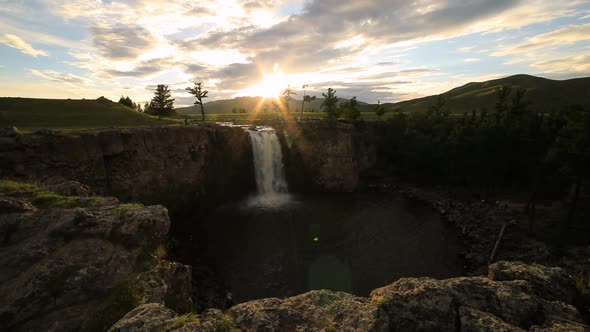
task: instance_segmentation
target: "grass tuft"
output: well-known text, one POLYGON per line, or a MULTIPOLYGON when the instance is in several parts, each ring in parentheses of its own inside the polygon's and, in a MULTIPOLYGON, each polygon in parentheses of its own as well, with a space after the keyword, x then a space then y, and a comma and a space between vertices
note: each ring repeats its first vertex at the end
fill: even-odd
POLYGON ((235 322, 232 317, 226 314, 223 314, 220 320, 215 321, 214 326, 216 332, 240 332, 241 330, 237 327, 235 322))
POLYGON ((125 203, 127 204, 122 204, 117 207, 116 210, 119 211, 123 211, 142 208, 145 206, 143 204, 137 203, 125 203))

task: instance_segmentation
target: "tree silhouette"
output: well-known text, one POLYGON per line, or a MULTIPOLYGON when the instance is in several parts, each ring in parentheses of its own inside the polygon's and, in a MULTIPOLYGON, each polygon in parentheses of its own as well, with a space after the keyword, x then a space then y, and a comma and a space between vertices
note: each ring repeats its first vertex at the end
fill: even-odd
POLYGON ((291 102, 293 99, 292 95, 297 95, 297 93, 292 89, 291 89, 289 85, 282 93, 281 96, 281 100, 282 106, 283 104, 286 109, 288 113, 289 109, 290 100, 291 102))
POLYGON ((379 117, 383 116, 385 112, 385 107, 381 104, 379 99, 375 112, 378 117, 379 117))
POLYGON ((321 107, 323 108, 327 115, 329 119, 337 119, 340 114, 340 111, 337 106, 338 99, 336 95, 336 91, 331 88, 329 88, 327 92, 327 95, 326 93, 322 93, 324 100, 321 107))
POLYGON ((207 98, 208 96, 208 90, 204 90, 204 85, 200 82, 195 82, 193 87, 187 87, 186 90, 190 93, 195 96, 196 100, 194 103, 196 105, 200 105, 200 108, 203 122, 205 119, 205 114, 204 107, 202 99, 207 98))
POLYGON ((132 108, 136 108, 135 105, 135 103, 131 100, 129 96, 124 97, 122 96, 121 96, 118 102, 119 103, 128 107, 132 108))
POLYGON ((175 99, 171 99, 171 93, 167 85, 158 85, 153 97, 149 105, 149 113, 153 115, 162 116, 170 116, 175 113, 173 104, 175 99))
POLYGON ((341 103, 340 106, 341 110, 346 118, 351 120, 355 120, 359 118, 360 116, 360 112, 358 109, 358 102, 355 96, 351 99, 345 103, 341 103))

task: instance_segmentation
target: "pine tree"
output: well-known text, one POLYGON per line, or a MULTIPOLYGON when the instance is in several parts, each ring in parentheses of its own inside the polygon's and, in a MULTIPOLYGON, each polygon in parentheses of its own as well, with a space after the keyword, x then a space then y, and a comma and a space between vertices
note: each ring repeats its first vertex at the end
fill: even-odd
POLYGON ((324 98, 324 100, 321 107, 323 108, 327 115, 329 119, 337 119, 340 114, 340 111, 337 106, 338 99, 336 95, 335 96, 336 91, 331 88, 329 88, 327 92, 327 94, 323 93, 322 94, 324 98))
POLYGON ((174 108, 173 104, 175 99, 172 99, 170 91, 167 85, 158 85, 153 97, 150 103, 149 108, 149 113, 153 115, 162 116, 170 116, 175 114, 174 108))

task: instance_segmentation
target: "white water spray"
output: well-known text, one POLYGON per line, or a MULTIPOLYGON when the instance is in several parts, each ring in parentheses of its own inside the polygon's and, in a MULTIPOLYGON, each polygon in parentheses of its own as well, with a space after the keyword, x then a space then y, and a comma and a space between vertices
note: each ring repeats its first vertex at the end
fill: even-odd
POLYGON ((284 204, 288 199, 288 188, 284 173, 281 148, 279 140, 273 128, 263 127, 259 127, 255 130, 248 130, 249 136, 251 142, 253 154, 256 181, 258 196, 251 203, 255 205, 276 206, 284 204))

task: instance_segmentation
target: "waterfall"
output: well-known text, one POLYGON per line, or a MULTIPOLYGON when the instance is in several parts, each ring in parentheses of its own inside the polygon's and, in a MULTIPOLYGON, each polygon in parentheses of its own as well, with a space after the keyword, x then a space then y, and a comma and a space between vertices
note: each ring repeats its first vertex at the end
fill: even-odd
POLYGON ((256 182, 258 194, 255 204, 260 205, 279 205, 283 203, 287 197, 288 188, 284 173, 282 158, 281 146, 274 129, 266 127, 259 127, 255 130, 248 130, 250 140, 252 147, 256 182))

